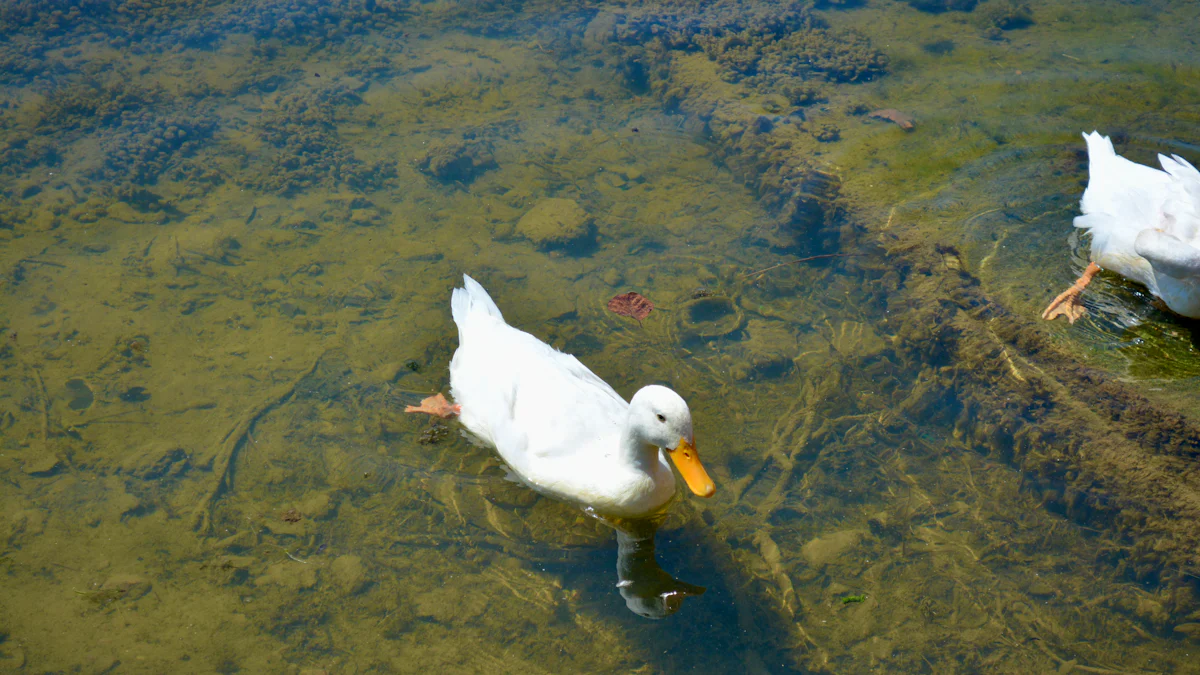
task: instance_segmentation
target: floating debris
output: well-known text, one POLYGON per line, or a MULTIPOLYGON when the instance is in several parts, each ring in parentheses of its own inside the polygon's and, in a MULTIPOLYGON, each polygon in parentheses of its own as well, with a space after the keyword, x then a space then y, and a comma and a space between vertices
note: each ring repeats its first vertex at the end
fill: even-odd
POLYGON ((908 131, 915 129, 915 120, 910 116, 898 110, 889 108, 890 109, 881 109, 868 113, 868 117, 881 119, 893 122, 905 130, 908 131))
POLYGON ((440 423, 433 423, 429 428, 422 432, 417 442, 423 445, 437 444, 449 436, 449 427, 440 423))
POLYGON ((744 278, 758 275, 785 266, 823 259, 843 257, 849 257, 861 255, 857 253, 836 253, 832 254, 822 254, 791 260, 741 275, 744 278))

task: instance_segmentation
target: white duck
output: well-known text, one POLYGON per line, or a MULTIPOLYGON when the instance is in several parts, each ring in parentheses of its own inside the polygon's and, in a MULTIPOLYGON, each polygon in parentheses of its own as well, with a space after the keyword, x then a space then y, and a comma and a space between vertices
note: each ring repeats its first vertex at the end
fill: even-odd
POLYGON ((1065 314, 1071 324, 1086 312, 1078 297, 1099 269, 1108 269, 1145 286, 1174 312, 1192 318, 1200 318, 1200 172, 1179 156, 1157 156, 1163 170, 1137 164, 1117 155, 1109 138, 1094 132, 1084 135, 1089 153, 1089 183, 1081 201, 1082 215, 1075 218, 1073 226, 1086 229, 1092 236, 1091 262, 1081 278, 1069 289, 1057 297, 1041 315, 1046 320, 1065 314))
POLYGON ((531 335, 508 325, 493 300, 480 284, 464 274, 464 287, 453 291, 451 305, 460 341, 450 365, 451 392, 464 427, 493 448, 522 480, 541 493, 586 507, 601 515, 631 518, 654 514, 675 495, 675 477, 663 453, 671 457, 692 492, 709 498, 716 488, 698 458, 694 443, 691 415, 686 402, 672 390, 655 384, 641 388, 628 404, 612 388, 572 356, 558 351, 531 335))

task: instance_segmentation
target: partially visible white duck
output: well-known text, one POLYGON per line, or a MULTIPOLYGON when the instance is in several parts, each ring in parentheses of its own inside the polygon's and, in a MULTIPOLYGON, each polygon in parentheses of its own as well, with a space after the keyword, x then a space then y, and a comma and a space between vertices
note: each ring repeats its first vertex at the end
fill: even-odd
POLYGON ((1094 132, 1084 135, 1089 155, 1089 183, 1081 201, 1082 215, 1074 218, 1074 226, 1086 229, 1092 236, 1091 263, 1072 287, 1057 297, 1041 315, 1049 321, 1063 314, 1071 324, 1086 312, 1078 297, 1099 269, 1108 269, 1145 286, 1174 312, 1192 318, 1200 318, 1200 172, 1179 156, 1158 156, 1163 171, 1138 164, 1117 155, 1109 138, 1094 132))
POLYGON ((660 510, 675 494, 675 477, 664 455, 671 457, 691 491, 705 498, 714 494, 715 486, 697 457, 689 408, 683 398, 667 387, 652 385, 639 389, 628 404, 613 389, 573 356, 558 351, 531 335, 508 325, 483 286, 464 274, 464 287, 453 290, 451 306, 460 342, 450 364, 451 391, 464 427, 493 448, 520 478, 538 492, 592 509, 599 515, 630 518, 648 516, 660 510))

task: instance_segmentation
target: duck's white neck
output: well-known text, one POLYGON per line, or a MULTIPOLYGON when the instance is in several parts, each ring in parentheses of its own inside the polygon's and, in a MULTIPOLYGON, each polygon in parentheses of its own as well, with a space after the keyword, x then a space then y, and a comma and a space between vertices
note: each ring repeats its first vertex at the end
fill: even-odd
POLYGON ((623 463, 634 466, 650 475, 656 475, 659 463, 659 447, 646 440, 646 435, 640 428, 636 421, 630 416, 626 422, 621 434, 618 452, 623 463))

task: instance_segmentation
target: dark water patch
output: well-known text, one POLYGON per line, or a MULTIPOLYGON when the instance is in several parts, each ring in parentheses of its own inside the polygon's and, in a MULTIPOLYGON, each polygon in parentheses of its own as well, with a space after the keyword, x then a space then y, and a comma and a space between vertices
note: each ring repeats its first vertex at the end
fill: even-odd
POLYGON ((71 410, 80 411, 86 410, 91 407, 94 400, 94 396, 92 390, 83 379, 75 378, 67 381, 66 388, 69 397, 68 406, 71 410))
POLYGON ((998 39, 1003 35, 995 31, 1017 30, 1028 28, 1035 23, 1033 10, 1030 5, 1016 0, 995 0, 984 4, 976 13, 980 21, 988 25, 991 32, 986 33, 991 39, 998 39))
POLYGON ((144 387, 138 386, 133 386, 120 393, 117 397, 121 400, 128 403, 141 403, 147 401, 151 398, 151 394, 144 387))
POLYGON ((736 339, 736 334, 746 326, 746 318, 743 312, 730 298, 714 295, 691 300, 681 307, 679 329, 681 337, 685 343, 723 338, 736 339))
POLYGON ((936 55, 943 55, 948 54, 954 51, 956 44, 951 40, 940 40, 922 45, 922 50, 928 53, 936 55))
POLYGON ((905 0, 908 4, 917 9, 925 12, 936 13, 951 11, 969 12, 975 8, 977 4, 977 0, 905 0))

